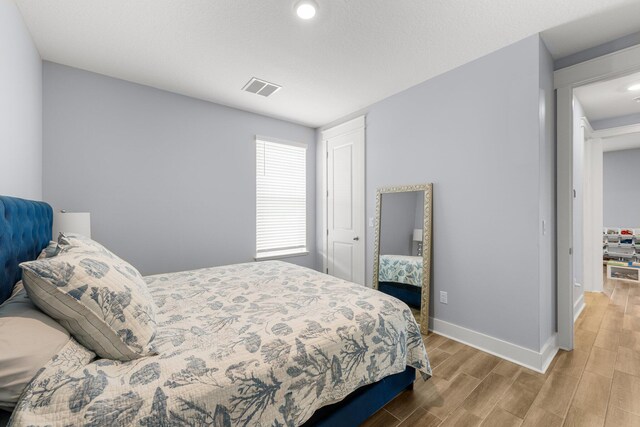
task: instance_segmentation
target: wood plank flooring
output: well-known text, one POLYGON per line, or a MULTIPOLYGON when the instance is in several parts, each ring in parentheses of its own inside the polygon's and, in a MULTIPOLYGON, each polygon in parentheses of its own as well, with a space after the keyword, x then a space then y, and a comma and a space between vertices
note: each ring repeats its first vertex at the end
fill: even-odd
POLYGON ((367 427, 485 426, 545 426, 581 426, 607 427, 640 426, 640 286, 632 283, 605 279, 605 293, 585 293, 586 308, 575 323, 575 350, 571 352, 560 351, 545 374, 535 372, 436 334, 424 337, 434 375, 428 382, 417 379, 413 391, 405 391, 363 424, 367 427))

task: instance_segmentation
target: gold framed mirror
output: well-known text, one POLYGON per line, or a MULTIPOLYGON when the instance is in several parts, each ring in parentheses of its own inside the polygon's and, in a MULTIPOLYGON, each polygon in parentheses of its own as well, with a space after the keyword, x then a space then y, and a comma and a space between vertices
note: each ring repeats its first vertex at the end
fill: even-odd
POLYGON ((432 231, 432 183, 379 188, 376 195, 376 214, 374 248, 374 263, 373 282, 374 288, 397 298, 408 304, 416 316, 423 334, 428 334, 430 292, 432 231))

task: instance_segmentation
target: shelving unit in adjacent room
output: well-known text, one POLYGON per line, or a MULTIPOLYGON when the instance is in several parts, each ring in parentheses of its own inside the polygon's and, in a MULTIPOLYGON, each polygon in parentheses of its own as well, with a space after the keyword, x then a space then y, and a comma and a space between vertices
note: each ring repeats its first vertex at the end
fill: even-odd
POLYGON ((628 228, 603 228, 603 259, 607 265, 607 277, 611 279, 626 280, 640 283, 640 229, 628 228))

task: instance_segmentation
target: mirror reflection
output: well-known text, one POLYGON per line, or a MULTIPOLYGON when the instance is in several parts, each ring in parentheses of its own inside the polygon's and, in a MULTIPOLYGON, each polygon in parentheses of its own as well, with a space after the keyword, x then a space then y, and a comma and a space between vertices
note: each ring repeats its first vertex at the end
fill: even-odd
MULTIPOLYGON (((431 219, 430 214, 431 188, 429 184, 414 186, 378 190, 377 247, 376 256, 377 274, 374 279, 378 290, 401 300, 411 307, 422 325, 421 318, 428 319, 428 277, 424 276, 428 269, 430 252, 429 248, 430 240, 424 237, 430 236, 431 219), (424 300, 426 307, 421 307, 424 300), (426 224, 428 232, 424 233, 426 224), (425 214, 429 216, 425 222, 425 214)), ((426 332, 426 322, 424 327, 426 332)))

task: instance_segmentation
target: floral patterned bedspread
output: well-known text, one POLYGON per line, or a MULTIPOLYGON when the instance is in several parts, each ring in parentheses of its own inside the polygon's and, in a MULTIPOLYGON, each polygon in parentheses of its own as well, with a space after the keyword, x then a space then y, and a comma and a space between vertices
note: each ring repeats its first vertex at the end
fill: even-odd
POLYGON ((45 366, 23 394, 11 418, 11 425, 74 425, 97 426, 122 425, 157 426, 209 425, 216 426, 294 426, 302 424, 320 407, 339 401, 357 388, 413 366, 426 378, 432 373, 418 327, 409 309, 404 303, 371 289, 284 262, 273 261, 235 265, 145 277, 158 309, 158 330, 155 342, 159 354, 127 362, 93 358, 94 354, 72 340, 45 366))
POLYGON ((423 260, 422 257, 414 256, 390 255, 381 255, 379 265, 379 281, 384 282, 391 282, 402 283, 422 287, 423 260))

